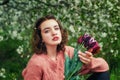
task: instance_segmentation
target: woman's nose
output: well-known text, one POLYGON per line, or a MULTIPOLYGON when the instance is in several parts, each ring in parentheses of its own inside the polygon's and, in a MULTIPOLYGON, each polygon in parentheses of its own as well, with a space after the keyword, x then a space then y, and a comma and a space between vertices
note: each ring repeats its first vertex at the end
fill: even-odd
POLYGON ((53 28, 52 31, 52 36, 56 35, 57 33, 53 28))

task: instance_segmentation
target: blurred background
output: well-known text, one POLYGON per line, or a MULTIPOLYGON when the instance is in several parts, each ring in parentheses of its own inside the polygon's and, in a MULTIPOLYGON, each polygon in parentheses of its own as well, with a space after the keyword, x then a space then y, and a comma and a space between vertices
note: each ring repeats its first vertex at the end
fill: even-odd
POLYGON ((101 49, 100 53, 95 56, 99 57, 103 57, 108 63, 110 67, 110 72, 111 80, 120 80, 120 51, 120 0, 0 0, 0 80, 23 80, 21 73, 24 67, 26 66, 27 62, 33 53, 32 54, 31 48, 31 44, 30 44, 32 33, 33 27, 36 20, 37 19, 45 15, 51 14, 55 16, 58 20, 60 20, 63 26, 69 33, 69 40, 68 45, 73 46, 73 48, 76 44, 76 41, 78 37, 82 34, 87 33, 91 34, 99 43, 101 47, 101 49))

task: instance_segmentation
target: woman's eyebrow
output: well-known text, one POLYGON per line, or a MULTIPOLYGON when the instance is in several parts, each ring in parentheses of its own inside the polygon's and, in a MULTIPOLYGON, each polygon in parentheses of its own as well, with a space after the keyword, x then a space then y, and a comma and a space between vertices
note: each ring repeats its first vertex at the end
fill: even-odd
MULTIPOLYGON (((47 27, 43 29, 43 31, 47 29, 50 29, 50 27, 47 27)), ((59 25, 54 25, 54 29, 56 27, 59 27, 59 25)))
POLYGON ((55 25, 54 27, 59 27, 59 25, 55 25))
POLYGON ((43 29, 43 31, 47 29, 50 29, 50 27, 47 27, 43 29))

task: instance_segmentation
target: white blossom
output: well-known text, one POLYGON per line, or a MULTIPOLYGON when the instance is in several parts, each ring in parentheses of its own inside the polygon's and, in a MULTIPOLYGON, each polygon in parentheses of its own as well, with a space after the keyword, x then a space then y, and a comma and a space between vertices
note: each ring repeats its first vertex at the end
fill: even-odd
POLYGON ((11 36, 13 39, 17 37, 17 31, 13 31, 11 35, 11 36))
POLYGON ((5 72, 6 74, 5 68, 1 68, 0 71, 0 77, 5 78, 6 77, 5 72))
POLYGON ((21 54, 23 51, 23 47, 21 46, 19 46, 16 50, 18 54, 21 54))
POLYGON ((75 33, 74 27, 71 25, 69 28, 69 29, 71 32, 75 33))
POLYGON ((101 37, 105 38, 107 35, 107 33, 103 32, 101 35, 101 37))
POLYGON ((3 36, 0 36, 0 41, 3 41, 4 37, 3 39, 3 36))

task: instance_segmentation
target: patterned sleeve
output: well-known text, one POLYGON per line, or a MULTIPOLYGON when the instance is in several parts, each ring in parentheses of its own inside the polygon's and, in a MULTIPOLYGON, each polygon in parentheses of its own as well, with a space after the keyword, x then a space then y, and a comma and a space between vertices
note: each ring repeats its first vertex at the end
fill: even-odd
POLYGON ((42 78, 42 70, 40 66, 33 63, 34 62, 29 62, 29 63, 25 69, 23 70, 22 75, 24 79, 25 80, 41 80, 42 78))
POLYGON ((90 64, 88 65, 83 65, 82 69, 81 70, 80 74, 84 74, 96 72, 102 72, 110 70, 109 69, 109 67, 106 61, 102 58, 92 58, 92 60, 90 64))

